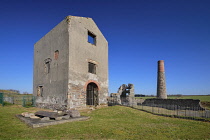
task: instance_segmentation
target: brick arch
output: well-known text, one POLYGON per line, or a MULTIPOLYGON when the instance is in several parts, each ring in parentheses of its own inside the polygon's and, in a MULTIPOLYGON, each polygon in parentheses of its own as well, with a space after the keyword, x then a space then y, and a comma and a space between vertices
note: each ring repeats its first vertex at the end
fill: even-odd
POLYGON ((85 90, 86 92, 87 86, 89 83, 93 83, 97 85, 99 91, 100 89, 100 87, 97 81, 92 80, 88 80, 85 85, 84 88, 84 92, 85 90))

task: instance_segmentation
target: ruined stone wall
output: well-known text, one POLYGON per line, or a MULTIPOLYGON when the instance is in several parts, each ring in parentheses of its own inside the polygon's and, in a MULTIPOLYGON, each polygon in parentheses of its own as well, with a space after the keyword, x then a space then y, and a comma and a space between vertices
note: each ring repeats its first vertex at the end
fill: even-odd
POLYGON ((108 88, 108 43, 100 31, 97 26, 91 18, 73 17, 69 17, 69 44, 70 49, 69 50, 69 74, 68 91, 69 108, 77 108, 86 107, 86 87, 88 83, 93 82, 98 85, 99 91, 99 104, 107 104, 108 88), (92 62, 96 64, 96 74, 88 73, 88 62, 92 62), (88 30, 96 36, 96 43, 95 45, 88 42, 88 30))
POLYGON ((34 46, 34 62, 33 95, 37 96, 36 103, 37 106, 42 108, 46 108, 55 109, 63 108, 68 105, 67 104, 68 81, 68 65, 69 47, 68 49, 69 44, 68 23, 64 20, 60 23, 48 33, 37 42, 34 46), (43 87, 43 90, 42 95, 38 96, 37 95, 39 85, 43 87), (49 61, 50 65, 49 71, 45 70, 47 69, 46 61, 49 61), (55 51, 58 50, 59 52, 58 56, 55 57, 55 51))
POLYGON ((158 106, 159 104, 159 107, 164 107, 168 109, 187 109, 200 110, 204 109, 200 106, 200 100, 188 99, 146 99, 142 104, 142 105, 153 106, 158 106))

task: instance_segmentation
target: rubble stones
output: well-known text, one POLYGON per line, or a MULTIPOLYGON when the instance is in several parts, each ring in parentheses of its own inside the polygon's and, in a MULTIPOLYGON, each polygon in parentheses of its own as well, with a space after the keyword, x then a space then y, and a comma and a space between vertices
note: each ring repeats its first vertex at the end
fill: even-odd
POLYGON ((31 115, 30 118, 33 119, 39 119, 41 118, 34 115, 31 115))
POLYGON ((52 112, 44 111, 38 111, 34 113, 36 114, 34 115, 44 117, 54 118, 54 119, 58 117, 60 115, 56 112, 52 112))
POLYGON ((26 112, 20 114, 24 117, 28 117, 29 119, 30 116, 34 116, 34 113, 30 113, 26 112))
POLYGON ((45 117, 41 118, 41 121, 49 121, 51 119, 48 117, 45 117))
POLYGON ((55 120, 62 120, 62 116, 60 117, 56 117, 55 120))
POLYGON ((27 125, 32 127, 33 128, 43 127, 45 126, 54 125, 66 123, 68 122, 81 121, 89 119, 90 117, 83 116, 75 118, 66 119, 58 120, 60 121, 54 120, 52 120, 52 119, 48 121, 43 121, 40 119, 32 119, 24 117, 21 115, 16 115, 16 117, 20 119, 22 121, 26 123, 27 125))
POLYGON ((62 111, 57 111, 58 115, 61 116, 65 115, 66 114, 62 111))
POLYGON ((51 112, 47 111, 38 111, 34 113, 29 113, 27 112, 21 113, 21 117, 22 116, 26 118, 36 119, 40 119, 42 121, 59 120, 67 120, 67 119, 80 117, 80 112, 77 110, 66 110, 68 111, 63 112, 65 111, 55 111, 51 112))
POLYGON ((57 112, 59 115, 64 113, 62 112, 64 111, 57 111, 57 112))
POLYGON ((71 116, 69 117, 75 118, 76 117, 80 117, 80 112, 77 110, 68 110, 65 112, 71 116))
POLYGON ((70 115, 65 115, 61 117, 64 119, 69 119, 70 117, 70 115))
POLYGON ((30 117, 30 114, 29 113, 25 113, 24 116, 25 117, 30 117))

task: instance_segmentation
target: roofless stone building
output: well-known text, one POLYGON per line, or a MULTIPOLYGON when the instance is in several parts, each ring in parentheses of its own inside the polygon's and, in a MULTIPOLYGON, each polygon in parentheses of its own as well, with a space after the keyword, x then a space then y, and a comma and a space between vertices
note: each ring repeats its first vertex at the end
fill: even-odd
POLYGON ((33 89, 33 93, 36 97, 36 105, 37 107, 61 110, 67 109, 80 108, 84 108, 88 106, 94 106, 98 105, 107 104, 108 88, 108 43, 107 41, 95 23, 91 18, 71 16, 68 16, 62 21, 43 37, 34 45, 34 68, 33 89))

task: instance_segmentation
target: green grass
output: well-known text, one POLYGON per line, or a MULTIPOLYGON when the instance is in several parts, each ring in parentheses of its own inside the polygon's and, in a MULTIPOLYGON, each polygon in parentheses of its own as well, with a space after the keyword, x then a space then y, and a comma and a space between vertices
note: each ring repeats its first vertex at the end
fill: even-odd
POLYGON ((145 97, 134 97, 137 99, 148 99, 155 98, 157 97, 147 96, 145 97))
POLYGON ((4 104, 3 102, 4 106, 13 105, 12 103, 6 102, 4 100, 4 104))
POLYGON ((83 115, 87 115, 91 117, 90 119, 86 121, 74 122, 39 128, 34 129, 27 126, 25 124, 15 117, 15 115, 24 112, 34 112, 40 109, 34 108, 24 108, 20 106, 15 105, 11 106, 0 107, 0 139, 151 139, 205 139, 210 139, 210 122, 204 122, 189 120, 173 118, 158 116, 137 110, 126 107, 118 106, 109 107, 95 110, 90 113, 82 113, 83 115))
POLYGON ((197 95, 191 96, 193 95, 189 96, 191 95, 187 96, 183 96, 179 97, 175 96, 169 96, 169 99, 198 99, 203 102, 210 102, 210 95, 197 95))
POLYGON ((8 90, 4 90, 0 89, 0 93, 4 93, 4 97, 17 97, 30 96, 34 96, 31 94, 22 94, 12 91, 8 90))

